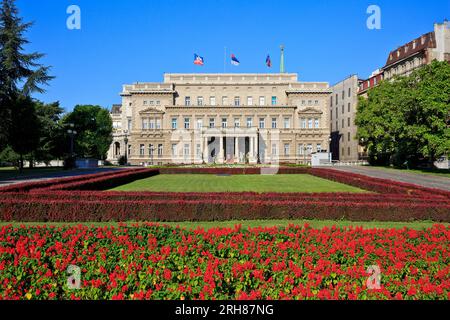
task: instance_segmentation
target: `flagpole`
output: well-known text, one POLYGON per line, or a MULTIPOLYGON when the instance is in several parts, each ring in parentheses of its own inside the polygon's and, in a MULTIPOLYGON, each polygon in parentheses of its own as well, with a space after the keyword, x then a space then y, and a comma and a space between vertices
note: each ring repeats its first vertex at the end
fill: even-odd
POLYGON ((225 45, 224 50, 224 73, 226 73, 226 55, 227 49, 225 45))

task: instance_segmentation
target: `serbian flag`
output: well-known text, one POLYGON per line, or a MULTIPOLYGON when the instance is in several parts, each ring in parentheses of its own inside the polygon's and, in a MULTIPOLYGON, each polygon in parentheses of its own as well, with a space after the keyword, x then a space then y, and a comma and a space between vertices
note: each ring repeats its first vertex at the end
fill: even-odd
POLYGON ((233 53, 231 56, 231 64, 236 65, 234 66, 239 66, 240 62, 239 61, 233 53))
POLYGON ((267 55, 266 62, 267 67, 271 68, 270 67, 272 66, 271 62, 270 55, 267 55))
POLYGON ((204 61, 203 57, 200 56, 196 54, 194 54, 194 64, 197 65, 203 66, 204 65, 204 61))

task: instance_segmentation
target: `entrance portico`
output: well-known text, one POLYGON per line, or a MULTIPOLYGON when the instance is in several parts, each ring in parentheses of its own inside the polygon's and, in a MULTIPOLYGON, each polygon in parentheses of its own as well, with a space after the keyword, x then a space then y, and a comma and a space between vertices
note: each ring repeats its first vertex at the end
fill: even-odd
POLYGON ((235 128, 231 129, 206 129, 202 131, 202 135, 203 157, 203 161, 207 163, 217 163, 221 164, 226 163, 230 164, 239 163, 257 164, 258 144, 258 133, 256 128, 245 129, 235 128))

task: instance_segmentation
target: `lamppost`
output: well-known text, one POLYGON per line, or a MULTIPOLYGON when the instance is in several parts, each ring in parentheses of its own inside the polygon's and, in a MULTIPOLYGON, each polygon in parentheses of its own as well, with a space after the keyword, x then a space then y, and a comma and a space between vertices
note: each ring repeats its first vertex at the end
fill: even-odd
POLYGON ((332 153, 331 148, 332 138, 330 135, 328 140, 329 142, 329 162, 332 163, 332 153))
POLYGON ((69 123, 69 129, 67 131, 68 135, 69 133, 70 141, 70 157, 73 158, 74 154, 74 138, 77 133, 77 131, 72 128, 74 128, 74 124, 73 123, 69 123))
POLYGON ((128 164, 128 130, 124 130, 124 136, 125 152, 125 164, 128 164))

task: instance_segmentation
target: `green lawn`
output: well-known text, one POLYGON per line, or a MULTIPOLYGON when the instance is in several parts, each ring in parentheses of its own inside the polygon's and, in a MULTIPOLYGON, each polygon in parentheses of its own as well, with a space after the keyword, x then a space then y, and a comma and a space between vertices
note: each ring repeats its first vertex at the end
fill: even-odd
MULTIPOLYGON (((411 229, 421 230, 430 228, 437 222, 427 221, 403 222, 378 222, 374 221, 366 222, 360 222, 337 220, 339 221, 325 220, 256 220, 236 221, 231 221, 195 222, 159 222, 162 224, 173 226, 179 226, 183 228, 195 230, 199 227, 206 229, 209 229, 217 227, 226 227, 231 228, 241 223, 243 229, 259 227, 271 227, 275 226, 280 227, 285 227, 290 224, 297 225, 303 225, 307 223, 313 228, 318 229, 335 226, 340 228, 349 226, 358 227, 362 227, 366 229, 371 229, 375 228, 382 229, 400 229, 404 227, 411 229)), ((28 222, 30 223, 18 222, 9 223, 7 222, 0 222, 0 227, 7 225, 12 225, 18 228, 20 225, 31 226, 43 225, 52 226, 62 226, 67 225, 72 226, 81 224, 84 225, 99 227, 112 226, 116 226, 119 224, 115 222, 95 222, 59 223, 28 222)), ((449 228, 450 225, 448 223, 441 223, 449 228)), ((127 224, 132 224, 137 222, 127 222, 127 224)))
POLYGON ((305 174, 255 175, 239 175, 223 176, 204 174, 163 174, 135 181, 131 183, 117 187, 111 190, 118 191, 156 191, 179 192, 241 192, 250 191, 262 193, 263 192, 306 192, 310 193, 317 192, 368 192, 358 188, 305 174))

